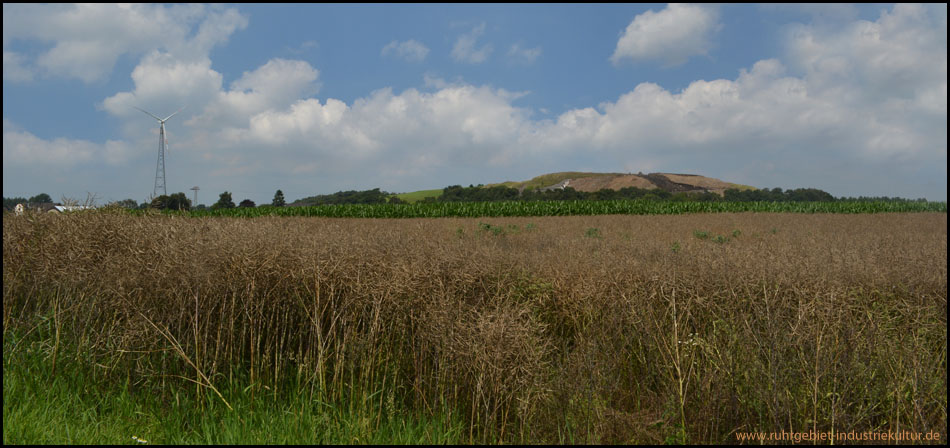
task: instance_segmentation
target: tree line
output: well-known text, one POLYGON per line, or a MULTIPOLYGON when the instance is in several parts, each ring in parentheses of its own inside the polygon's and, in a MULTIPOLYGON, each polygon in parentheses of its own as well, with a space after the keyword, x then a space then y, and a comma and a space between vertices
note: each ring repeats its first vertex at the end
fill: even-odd
POLYGON ((927 202, 924 198, 914 200, 895 197, 835 197, 829 193, 816 188, 799 188, 782 190, 782 188, 746 189, 726 189, 722 195, 708 191, 672 192, 659 188, 647 189, 635 187, 626 187, 618 190, 604 189, 592 192, 577 191, 572 186, 559 189, 537 189, 520 191, 515 188, 500 185, 488 187, 471 185, 467 187, 452 185, 444 188, 440 196, 424 198, 423 202, 471 202, 516 200, 525 201, 590 200, 608 200, 637 199, 704 202, 711 201, 740 202, 832 202, 836 201, 897 202, 927 202))
POLYGON ((13 198, 2 197, 4 210, 13 210, 17 204, 52 204, 53 202, 52 198, 47 193, 41 193, 28 199, 21 197, 11 197, 13 198))
POLYGON ((638 199, 682 201, 716 201, 749 202, 757 201, 772 202, 824 202, 836 200, 830 193, 814 188, 803 188, 784 190, 780 188, 755 190, 728 189, 721 195, 707 191, 681 192, 673 193, 659 188, 647 189, 635 187, 625 187, 618 190, 604 189, 592 192, 578 191, 571 187, 556 189, 539 189, 519 191, 518 189, 504 186, 494 186, 490 187, 476 186, 463 187, 458 184, 444 188, 442 194, 437 197, 424 198, 423 202, 470 202, 515 200, 530 201, 574 200, 605 200, 638 199))
MULTIPOLYGON (((192 204, 185 194, 180 192, 168 196, 162 195, 153 199, 149 205, 149 208, 159 209, 182 210, 192 210, 192 204)), ((249 199, 245 199, 236 205, 233 200, 231 192, 225 191, 219 195, 219 200, 209 207, 205 207, 203 203, 193 208, 199 210, 209 208, 213 210, 239 207, 246 208, 252 208, 258 206, 255 202, 249 199)), ((282 190, 277 190, 271 203, 268 205, 281 207, 287 205, 282 190)))
POLYGON ((340 191, 332 194, 312 196, 295 201, 291 206, 312 206, 325 205, 348 204, 366 204, 389 203, 401 203, 405 202, 398 198, 392 193, 381 191, 378 187, 371 190, 359 191, 352 190, 348 191, 340 191))
MULTIPOLYGON (((127 199, 110 202, 105 207, 116 207, 142 210, 146 209, 173 210, 200 210, 208 208, 212 209, 242 207, 256 207, 255 202, 249 199, 244 199, 237 205, 233 202, 231 192, 225 191, 219 196, 219 200, 209 208, 205 204, 193 205, 184 192, 180 192, 169 195, 160 195, 145 202, 139 203, 133 199, 127 199)), ((17 204, 23 204, 30 208, 35 208, 45 204, 62 205, 53 202, 52 198, 45 192, 27 199, 22 197, 3 197, 3 210, 13 211, 17 204)), ((276 191, 273 201, 268 205, 275 206, 287 206, 281 189, 276 191)))
MULTIPOLYGON (((927 202, 924 198, 914 200, 896 197, 846 197, 836 198, 828 192, 814 188, 780 189, 726 189, 723 195, 707 191, 680 192, 674 193, 659 188, 647 189, 635 187, 627 187, 617 190, 607 189, 591 192, 578 191, 573 188, 520 190, 502 185, 487 187, 482 185, 463 187, 459 185, 452 185, 444 188, 439 196, 425 198, 421 202, 470 202, 525 201, 601 200, 639 199, 673 201, 775 202, 823 202, 844 201, 927 202)), ((311 206, 345 204, 393 204, 406 203, 394 194, 375 188, 362 191, 352 190, 308 197, 287 204, 283 192, 277 190, 271 203, 262 205, 279 207, 288 206, 311 206)), ((258 206, 254 201, 247 198, 235 205, 231 192, 225 191, 219 195, 218 201, 208 207, 203 204, 194 205, 184 192, 158 196, 147 202, 139 203, 132 199, 110 202, 107 206, 131 209, 189 210, 220 209, 258 206)), ((27 199, 22 197, 3 198, 4 210, 11 210, 20 203, 33 207, 54 202, 46 192, 27 199)))

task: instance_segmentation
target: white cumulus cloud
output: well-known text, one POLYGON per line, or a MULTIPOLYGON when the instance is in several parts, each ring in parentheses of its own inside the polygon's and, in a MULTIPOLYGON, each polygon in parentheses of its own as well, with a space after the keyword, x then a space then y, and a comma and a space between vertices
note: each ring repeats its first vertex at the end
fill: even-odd
POLYGON ((219 6, 187 5, 116 4, 3 4, 4 80, 17 81, 43 76, 74 78, 87 82, 99 81, 109 76, 119 56, 126 54, 145 54, 155 50, 174 53, 180 57, 199 58, 206 56, 212 47, 225 42, 234 31, 246 27, 247 19, 235 10, 219 6), (48 49, 31 58, 19 55, 14 58, 17 70, 7 70, 7 53, 16 54, 15 47, 19 41, 36 42, 51 45, 48 49))
POLYGON ((19 166, 29 165, 64 166, 70 166, 82 163, 104 161, 111 165, 117 165, 125 162, 130 157, 130 149, 126 143, 120 141, 108 140, 104 145, 84 140, 60 138, 49 140, 43 139, 19 128, 4 118, 3 123, 3 163, 19 166))
POLYGON ((242 77, 232 83, 229 90, 216 92, 214 100, 205 105, 203 114, 195 118, 191 125, 216 127, 228 125, 246 125, 250 117, 264 111, 285 109, 300 99, 316 94, 320 90, 319 71, 304 61, 276 58, 269 61, 264 65, 251 72, 245 72, 242 77))
POLYGON ((104 100, 102 106, 111 114, 122 117, 142 115, 134 107, 145 109, 157 115, 164 116, 173 112, 183 106, 188 106, 191 112, 202 107, 216 97, 222 83, 222 75, 211 68, 211 60, 206 58, 192 61, 181 60, 168 53, 162 53, 156 51, 145 57, 133 71, 131 76, 135 86, 131 92, 120 92, 104 100))
POLYGON ((692 4, 670 4, 658 13, 651 10, 636 16, 624 31, 617 43, 616 49, 610 59, 616 65, 626 58, 635 61, 658 60, 667 66, 675 66, 686 62, 691 56, 706 55, 712 46, 712 36, 720 27, 717 7, 713 6, 692 4))

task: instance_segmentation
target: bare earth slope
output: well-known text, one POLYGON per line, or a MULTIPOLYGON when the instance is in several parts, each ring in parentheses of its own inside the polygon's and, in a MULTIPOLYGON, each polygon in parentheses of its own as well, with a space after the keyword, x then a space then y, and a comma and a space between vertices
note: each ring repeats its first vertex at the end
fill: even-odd
POLYGON ((727 189, 733 188, 742 189, 748 189, 751 187, 722 181, 717 179, 696 175, 662 173, 663 176, 673 182, 690 185, 720 194, 722 194, 727 189))
POLYGON ((634 187, 646 189, 650 189, 657 188, 657 185, 652 182, 647 178, 631 174, 626 175, 610 175, 586 177, 577 179, 572 179, 569 185, 578 191, 591 192, 597 191, 601 189, 610 189, 617 190, 627 187, 634 187))

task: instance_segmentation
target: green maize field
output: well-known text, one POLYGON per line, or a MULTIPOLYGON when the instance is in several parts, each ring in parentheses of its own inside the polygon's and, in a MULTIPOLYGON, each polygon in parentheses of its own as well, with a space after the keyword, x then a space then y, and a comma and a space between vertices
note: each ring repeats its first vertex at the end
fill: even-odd
POLYGON ((443 217, 516 217, 539 216, 628 215, 653 215, 703 213, 733 213, 738 212, 783 213, 891 213, 918 212, 947 212, 947 202, 864 201, 810 202, 683 202, 644 200, 578 201, 537 201, 424 203, 404 204, 354 204, 301 207, 274 207, 270 206, 192 211, 186 213, 193 217, 216 216, 235 217, 288 216, 358 218, 420 218, 443 217))

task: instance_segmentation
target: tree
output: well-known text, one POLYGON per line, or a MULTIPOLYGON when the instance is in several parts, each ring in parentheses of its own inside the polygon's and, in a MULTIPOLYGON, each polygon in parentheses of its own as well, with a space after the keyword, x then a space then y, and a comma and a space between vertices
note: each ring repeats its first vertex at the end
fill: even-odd
POLYGON ((301 199, 293 203, 299 205, 312 206, 328 204, 357 204, 386 203, 392 194, 387 192, 382 191, 378 188, 362 191, 342 191, 328 195, 320 195, 301 199))
POLYGON ((256 206, 255 202, 249 199, 245 199, 240 202, 239 207, 252 208, 256 206))
POLYGON ((167 209, 172 210, 190 210, 191 206, 191 202, 183 192, 179 192, 171 195, 161 195, 153 199, 150 205, 150 207, 163 210, 167 209))
POLYGON ((276 192, 274 197, 272 203, 273 206, 282 207, 286 205, 285 199, 283 194, 281 190, 278 189, 276 192))
POLYGON ((190 210, 191 206, 191 200, 187 198, 186 193, 180 192, 170 195, 170 199, 169 208, 175 210, 190 210))
POLYGON ((591 195, 592 200, 609 200, 618 199, 619 193, 617 190, 605 188, 602 188, 591 195))
POLYGON ((230 192, 225 191, 220 195, 219 199, 216 203, 211 206, 212 210, 223 208, 234 208, 235 206, 230 192))
POLYGON ((138 208, 138 203, 133 199, 126 199, 117 201, 107 204, 107 207, 120 207, 128 209, 134 209, 138 208))
POLYGON ((152 199, 152 200, 148 207, 162 210, 167 209, 170 199, 169 195, 160 195, 152 199))
POLYGON ((9 198, 3 197, 3 208, 9 210, 13 210, 17 204, 24 204, 28 203, 28 199, 21 197, 17 197, 9 198))
POLYGON ((53 201, 51 197, 47 194, 46 193, 42 193, 40 194, 30 198, 29 201, 31 203, 52 203, 53 201))

